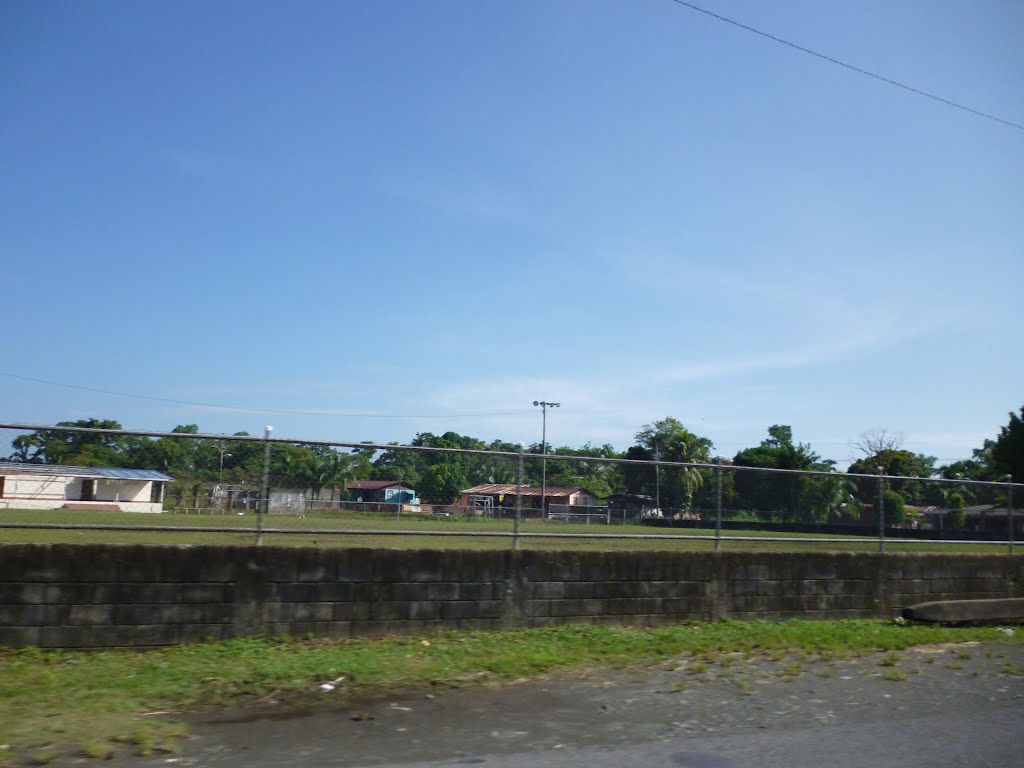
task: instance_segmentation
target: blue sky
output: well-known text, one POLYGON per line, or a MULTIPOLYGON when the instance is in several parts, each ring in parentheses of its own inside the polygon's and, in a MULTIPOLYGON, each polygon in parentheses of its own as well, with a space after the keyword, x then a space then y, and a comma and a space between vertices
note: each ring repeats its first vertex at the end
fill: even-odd
MULTIPOLYGON (((624 450, 642 425, 671 414, 728 455, 759 442, 770 424, 790 424, 797 439, 844 465, 855 452, 849 443, 871 427, 903 433, 907 448, 950 460, 967 455, 1024 403, 1021 280, 1024 275, 1024 133, 823 62, 664 0, 566 2, 0 2, 0 248, 4 274, 0 420, 38 424, 97 416, 145 430, 196 422, 207 432, 259 431, 269 423, 281 437, 407 442, 419 430, 530 442, 540 438, 539 398, 563 403, 547 423, 554 444, 610 443, 624 450), (10 375, 233 409, 162 402, 43 384, 10 375)), ((1017 123, 1024 123, 1024 7, 1017 0, 860 2, 702 0, 706 8, 828 55, 1017 123)))

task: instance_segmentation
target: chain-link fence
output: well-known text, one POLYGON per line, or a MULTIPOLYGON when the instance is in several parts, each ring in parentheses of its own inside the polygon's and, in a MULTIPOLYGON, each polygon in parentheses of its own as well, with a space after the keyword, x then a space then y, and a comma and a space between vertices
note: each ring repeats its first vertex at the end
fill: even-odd
MULTIPOLYGON (((0 429, 14 430, 13 453, 0 463, 0 525, 8 527, 53 525, 172 529, 175 515, 230 516, 233 532, 247 519, 259 541, 276 519, 303 518, 304 522, 289 521, 287 532, 395 533, 371 528, 374 521, 480 522, 484 530, 464 526, 415 531, 432 535, 530 536, 713 539, 716 547, 728 539, 777 541, 813 534, 817 543, 876 538, 882 550, 886 540, 1007 544, 1012 552, 1023 526, 1012 499, 1022 484, 954 477, 920 477, 739 466, 727 462, 691 463, 628 459, 613 455, 547 455, 505 443, 469 448, 447 437, 419 445, 281 439, 268 428, 262 436, 200 434, 190 427, 169 433, 135 431, 94 426, 0 424, 0 429), (163 513, 160 519, 110 522, 101 515, 124 512, 163 513), (62 510, 60 522, 46 523, 9 513, 62 510)), ((210 522, 209 530, 229 527, 210 522)))

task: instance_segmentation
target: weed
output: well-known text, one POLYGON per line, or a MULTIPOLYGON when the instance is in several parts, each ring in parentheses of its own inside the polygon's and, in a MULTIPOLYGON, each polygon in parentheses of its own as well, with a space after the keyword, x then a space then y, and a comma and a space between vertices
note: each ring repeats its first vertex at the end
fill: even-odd
POLYGON ((882 675, 883 679, 893 681, 905 681, 908 677, 905 671, 895 668, 888 668, 882 675))
POLYGON ((952 670, 960 670, 964 668, 962 664, 958 662, 948 662, 945 667, 952 670))
POLYGON ((82 743, 81 752, 83 756, 96 759, 111 759, 115 753, 115 748, 108 742, 90 740, 82 743))
POLYGON ((901 658, 897 654, 893 653, 886 654, 881 660, 880 663, 881 666, 892 667, 896 666, 901 658))
POLYGON ((733 681, 742 692, 746 695, 752 695, 754 691, 754 686, 749 680, 742 678, 734 678, 733 681))
POLYGON ((792 662, 782 666, 780 670, 785 680, 791 680, 803 672, 803 667, 800 662, 792 662))
POLYGON ((40 766, 47 765, 60 757, 60 753, 52 749, 37 750, 29 754, 28 760, 31 765, 40 766))
POLYGON ((953 654, 959 659, 967 660, 971 658, 971 654, 964 650, 958 649, 954 649, 953 654))

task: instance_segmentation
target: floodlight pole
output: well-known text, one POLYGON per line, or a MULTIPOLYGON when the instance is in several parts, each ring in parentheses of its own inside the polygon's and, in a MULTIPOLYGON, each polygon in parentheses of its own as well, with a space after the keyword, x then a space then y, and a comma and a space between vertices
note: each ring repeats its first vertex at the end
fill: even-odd
POLYGON ((548 407, 555 408, 560 407, 560 403, 543 401, 534 401, 533 405, 542 407, 542 491, 540 501, 540 516, 543 520, 545 516, 546 492, 546 411, 548 407))

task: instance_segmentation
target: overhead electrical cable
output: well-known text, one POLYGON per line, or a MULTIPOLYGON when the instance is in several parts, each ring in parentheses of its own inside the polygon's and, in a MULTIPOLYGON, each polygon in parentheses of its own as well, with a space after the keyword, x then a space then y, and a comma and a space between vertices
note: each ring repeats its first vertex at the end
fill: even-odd
POLYGON ((1024 131, 1023 125, 972 108, 937 95, 872 72, 819 52, 805 47, 700 7, 684 0, 672 0, 672 2, 778 43, 863 75, 973 114, 1019 130, 1024 131))
POLYGON ((197 402, 157 396, 121 392, 36 378, 8 372, 0 372, 0 376, 4 376, 30 382, 115 396, 126 397, 191 406, 258 413, 309 416, 325 416, 367 418, 424 419, 475 418, 533 414, 530 410, 521 410, 494 412, 453 413, 429 415, 407 414, 390 414, 357 412, 274 409, 197 402))

